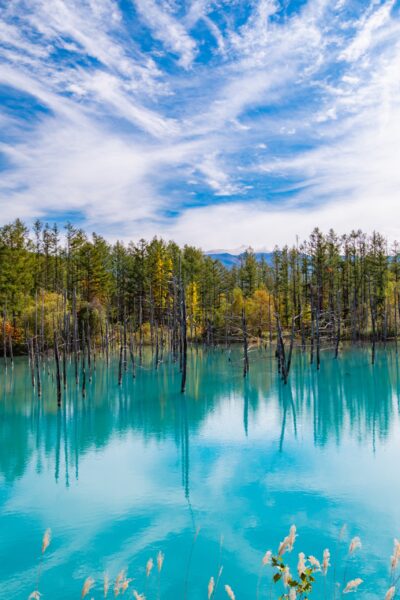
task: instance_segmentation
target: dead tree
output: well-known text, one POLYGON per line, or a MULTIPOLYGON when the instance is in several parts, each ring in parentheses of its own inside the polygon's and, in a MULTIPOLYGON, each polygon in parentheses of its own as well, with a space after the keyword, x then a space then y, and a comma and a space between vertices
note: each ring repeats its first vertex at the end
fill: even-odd
POLYGON ((6 330, 6 310, 4 307, 3 312, 3 322, 2 326, 3 346, 3 357, 5 369, 7 369, 7 351, 6 330))
POLYGON ((338 291, 337 295, 337 299, 336 320, 336 331, 335 350, 335 354, 334 356, 336 360, 338 357, 340 340, 341 336, 341 310, 340 295, 338 291))
POLYGON ((56 367, 56 374, 57 396, 57 405, 61 407, 61 384, 60 363, 60 359, 59 352, 57 334, 55 329, 54 332, 54 351, 56 367))
POLYGON ((184 393, 186 388, 187 368, 187 330, 186 311, 186 307, 185 290, 182 275, 181 260, 179 261, 180 281, 180 299, 181 335, 181 393, 184 393))
POLYGON ((371 288, 371 282, 369 278, 369 291, 370 309, 372 329, 372 337, 371 358, 371 362, 373 366, 375 362, 376 331, 377 309, 377 304, 375 296, 373 296, 371 288))
POLYGON ((243 364, 243 377, 247 376, 249 372, 249 367, 248 344, 247 324, 246 317, 245 308, 243 305, 242 310, 242 320, 243 342, 243 349, 244 353, 243 364))
POLYGON ((285 385, 287 383, 292 361, 292 356, 294 345, 295 335, 296 331, 295 328, 295 324, 296 320, 301 316, 299 315, 292 317, 292 324, 291 333, 288 354, 286 358, 285 343, 283 337, 282 327, 280 322, 280 318, 278 313, 276 313, 277 335, 277 347, 278 369, 285 385))

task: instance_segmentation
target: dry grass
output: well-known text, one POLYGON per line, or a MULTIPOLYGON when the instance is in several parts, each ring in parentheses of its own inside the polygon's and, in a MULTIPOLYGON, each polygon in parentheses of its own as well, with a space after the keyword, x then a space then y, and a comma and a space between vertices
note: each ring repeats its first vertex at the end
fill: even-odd
POLYGON ((95 582, 93 578, 89 576, 90 577, 87 577, 84 583, 82 588, 81 597, 82 599, 85 598, 93 587, 95 582))
POLYGON ((41 551, 43 555, 50 544, 51 540, 51 530, 48 528, 45 532, 42 541, 42 549, 41 551))
MULTIPOLYGON (((292 575, 289 564, 284 561, 283 555, 293 550, 297 536, 296 526, 292 525, 288 534, 279 545, 276 555, 270 549, 263 554, 260 563, 260 570, 255 597, 259 597, 261 581, 264 573, 271 573, 269 598, 273 599, 273 586, 280 581, 284 591, 279 596, 280 600, 305 600, 313 590, 315 579, 318 574, 324 578, 324 599, 328 599, 328 592, 326 584, 328 571, 331 567, 331 554, 328 548, 323 551, 322 561, 312 555, 307 555, 299 551, 296 568, 297 574, 295 579, 292 575)), ((133 579, 126 576, 126 571, 122 570, 117 574, 113 587, 114 597, 128 595, 136 600, 147 600, 147 582, 151 578, 155 563, 151 556, 145 566, 145 593, 140 593, 135 589, 129 592, 129 587, 133 579)), ((396 586, 400 576, 396 576, 396 572, 400 559, 400 541, 395 538, 393 553, 390 559, 390 584, 385 595, 385 600, 393 600, 396 595, 396 586)), ((341 595, 357 592, 359 587, 363 584, 363 580, 359 577, 346 581, 347 562, 346 562, 343 575, 343 582, 342 586, 336 581, 335 570, 333 568, 333 592, 331 597, 336 600, 338 591, 341 595)), ((103 575, 102 586, 96 590, 96 583, 94 578, 89 576, 85 579, 81 592, 82 600, 88 596, 89 592, 98 593, 97 598, 101 595, 107 599, 111 586, 111 581, 107 573, 103 575)), ((43 557, 51 542, 51 532, 48 528, 43 535, 40 558, 37 589, 29 595, 28 600, 41 600, 42 595, 39 589, 40 568, 43 557)), ((207 591, 207 600, 212 600, 215 596, 223 570, 220 555, 220 563, 217 577, 211 576, 208 582, 207 591)), ((163 552, 159 551, 156 558, 156 573, 158 584, 158 593, 153 595, 160 600, 160 575, 164 565, 165 556, 163 552)), ((348 546, 347 561, 358 550, 362 548, 360 537, 354 536, 348 546)), ((230 600, 237 600, 231 585, 224 583, 224 591, 230 600)), ((342 540, 344 533, 343 527, 338 537, 338 541, 342 540)), ((252 596, 246 593, 246 599, 252 596)))

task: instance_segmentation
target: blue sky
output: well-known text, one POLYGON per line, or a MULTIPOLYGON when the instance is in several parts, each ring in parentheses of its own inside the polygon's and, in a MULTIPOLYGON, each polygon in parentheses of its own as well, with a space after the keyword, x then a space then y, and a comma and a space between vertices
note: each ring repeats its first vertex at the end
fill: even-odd
POLYGON ((260 249, 305 238, 314 226, 343 232, 359 227, 369 232, 376 228, 392 239, 400 236, 400 1, 329 0, 0 0, 0 222, 22 217, 28 224, 36 217, 62 223, 68 220, 105 235, 109 240, 149 238, 158 235, 210 249, 250 246, 260 249))

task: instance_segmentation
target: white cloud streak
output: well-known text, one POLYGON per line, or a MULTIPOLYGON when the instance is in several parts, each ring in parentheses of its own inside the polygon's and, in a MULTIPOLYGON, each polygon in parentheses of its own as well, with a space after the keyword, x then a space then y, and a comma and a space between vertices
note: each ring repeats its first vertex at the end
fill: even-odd
POLYGON ((157 2, 154 0, 135 0, 135 4, 140 15, 152 31, 155 38, 161 40, 167 49, 179 56, 179 62, 183 68, 189 68, 194 60, 196 53, 196 43, 190 36, 182 24, 172 15, 168 6, 165 2, 157 2))

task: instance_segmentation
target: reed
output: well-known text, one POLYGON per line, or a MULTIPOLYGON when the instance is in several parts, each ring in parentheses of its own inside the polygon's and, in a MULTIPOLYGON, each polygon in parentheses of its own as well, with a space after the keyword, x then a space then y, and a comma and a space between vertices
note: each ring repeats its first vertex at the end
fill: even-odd
POLYGON ((361 548, 362 546, 360 538, 357 536, 353 538, 352 539, 349 548, 349 554, 352 555, 356 550, 361 548))
POLYGON ((215 586, 215 582, 214 577, 211 576, 211 577, 208 584, 208 600, 210 600, 212 597, 214 592, 215 586))
POLYGON ((103 580, 103 592, 104 598, 107 598, 110 586, 110 582, 109 577, 107 573, 105 573, 103 580))
POLYGON ((87 577, 83 585, 81 595, 81 599, 85 598, 89 593, 93 587, 95 582, 93 578, 89 576, 90 577, 87 577))
POLYGON ((363 582, 364 581, 360 578, 355 578, 347 583, 343 591, 343 595, 344 594, 351 592, 354 592, 363 582))
POLYGON ((119 596, 121 589, 121 584, 122 582, 125 578, 125 570, 121 570, 118 574, 115 581, 114 586, 114 597, 115 597, 119 596))
POLYGON ((164 555, 162 551, 159 551, 157 555, 157 569, 160 574, 163 566, 165 556, 164 555))
POLYGON ((51 540, 51 530, 48 528, 45 532, 42 541, 42 551, 41 549, 42 555, 43 555, 50 544, 51 540))
POLYGON ((149 558, 146 564, 146 577, 149 577, 153 568, 154 564, 153 558, 149 558))
MULTIPOLYGON (((271 586, 269 592, 271 600, 274 596, 272 587, 280 582, 283 587, 283 593, 279 593, 279 600, 307 600, 314 588, 318 574, 323 578, 324 590, 324 595, 327 599, 326 577, 331 566, 331 554, 328 548, 324 549, 321 561, 313 555, 307 555, 303 552, 299 552, 297 562, 293 570, 298 574, 293 576, 291 567, 283 557, 284 552, 292 552, 297 536, 296 526, 292 525, 288 534, 280 544, 275 555, 270 549, 261 556, 260 565, 260 575, 257 582, 256 597, 260 596, 262 575, 267 572, 271 572, 271 586)), ((147 595, 147 583, 155 566, 159 577, 163 569, 165 557, 164 552, 158 551, 156 559, 156 563, 151 556, 145 565, 145 593, 139 593, 135 588, 129 593, 129 587, 134 578, 127 578, 125 569, 121 570, 116 577, 113 590, 115 597, 125 594, 137 600, 151 599, 152 595, 147 595)), ((342 586, 335 581, 336 571, 332 569, 334 588, 332 598, 335 598, 337 589, 341 590, 341 595, 357 592, 364 582, 360 576, 347 580, 346 575, 349 557, 353 555, 355 551, 362 548, 361 539, 357 536, 352 538, 347 550, 346 560, 343 577, 344 582, 342 586)), ((97 589, 95 579, 89 575, 84 581, 80 596, 81 600, 85 598, 92 592, 92 600, 101 597, 108 598, 110 587, 110 578, 106 572, 97 589)), ((400 542, 395 538, 393 554, 390 558, 390 583, 383 600, 393 600, 396 595, 396 585, 400 575, 396 578, 396 570, 398 566, 400 555, 400 542)), ((208 581, 207 590, 207 599, 212 600, 215 596, 223 571, 220 556, 220 564, 217 577, 211 576, 208 581)), ((43 535, 40 559, 40 565, 43 557, 51 542, 51 532, 48 528, 43 535)), ((230 583, 224 583, 223 587, 226 595, 231 600, 236 600, 236 595, 230 583)), ((37 584, 36 589, 29 595, 28 600, 41 600, 42 595, 37 584)), ((199 532, 197 529, 193 541, 195 542, 199 532)), ((246 598, 250 598, 252 594, 246 592, 246 598)), ((183 593, 188 594, 187 586, 183 593)), ((158 598, 161 591, 158 587, 158 598)))
POLYGON ((161 594, 160 589, 161 591, 161 572, 162 570, 165 557, 163 552, 159 551, 157 555, 157 577, 157 592, 158 600, 160 600, 161 594))
POLYGON ((388 590, 385 595, 385 600, 391 600, 394 598, 396 591, 396 590, 395 586, 391 586, 388 590))

